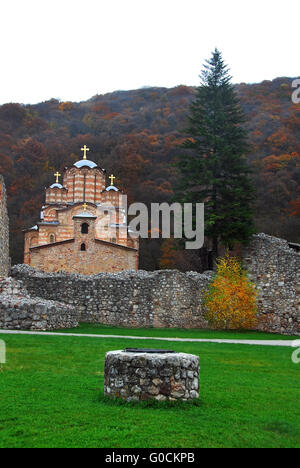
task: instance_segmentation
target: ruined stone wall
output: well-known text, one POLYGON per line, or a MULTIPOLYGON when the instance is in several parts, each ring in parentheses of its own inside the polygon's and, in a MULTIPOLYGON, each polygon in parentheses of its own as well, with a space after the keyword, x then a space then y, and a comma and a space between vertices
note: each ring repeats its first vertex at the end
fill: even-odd
POLYGON ((203 308, 202 304, 203 294, 209 283, 212 274, 205 274, 201 275, 196 273, 183 274, 175 270, 168 270, 152 272, 135 271, 112 274, 100 274, 92 276, 87 276, 61 273, 57 274, 50 274, 39 272, 28 266, 18 266, 13 268, 13 274, 16 278, 21 279, 31 295, 38 295, 47 299, 53 299, 73 305, 80 311, 80 320, 84 322, 99 323, 111 325, 133 327, 167 327, 206 328, 207 324, 203 317, 203 308))
POLYGON ((0 174, 0 276, 8 276, 10 267, 9 250, 9 224, 7 210, 6 197, 6 193, 4 181, 3 177, 0 174))
POLYGON ((65 303, 61 303, 47 300, 37 297, 30 297, 22 283, 12 278, 2 278, 0 281, 0 328, 4 329, 39 330, 50 330, 66 328, 73 328, 78 326, 78 314, 75 308, 65 303))
POLYGON ((300 334, 300 246, 295 245, 291 248, 289 243, 285 240, 263 234, 254 235, 250 246, 243 253, 243 262, 249 273, 252 280, 256 283, 258 292, 258 303, 259 313, 258 330, 290 334, 300 334))
MULTIPOLYGON (((22 281, 32 296, 39 296, 49 300, 56 300, 74 306, 79 313, 81 322, 87 322, 130 327, 150 327, 209 328, 204 316, 203 298, 212 277, 212 272, 201 274, 191 272, 185 274, 172 269, 154 272, 128 271, 113 274, 103 273, 91 276, 61 273, 43 273, 24 265, 13 267, 12 275, 22 281)), ((255 235, 249 248, 245 249, 243 258, 252 279, 257 284, 259 313, 257 329, 276 333, 300 335, 300 252, 290 248, 288 242, 263 234, 255 235)))

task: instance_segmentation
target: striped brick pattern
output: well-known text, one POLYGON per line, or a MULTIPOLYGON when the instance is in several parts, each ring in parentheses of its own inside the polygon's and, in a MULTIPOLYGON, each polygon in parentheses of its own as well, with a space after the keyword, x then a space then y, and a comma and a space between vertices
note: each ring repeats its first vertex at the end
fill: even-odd
POLYGON ((38 225, 38 230, 32 229, 25 233, 24 263, 31 265, 46 271, 56 271, 60 269, 88 274, 103 271, 120 271, 125 269, 138 267, 138 241, 127 236, 126 218, 124 210, 127 200, 122 193, 113 190, 107 191, 105 174, 100 168, 76 167, 65 168, 63 176, 63 188, 55 187, 46 189, 46 205, 43 209, 43 218, 38 225), (83 222, 88 223, 88 235, 83 235, 81 231, 83 222), (83 212, 96 217, 94 218, 73 218, 83 212), (86 251, 80 251, 84 242, 86 251), (107 260, 109 252, 112 258, 107 260), (101 245, 97 242, 105 241, 101 245), (108 255, 103 255, 105 251, 108 255))

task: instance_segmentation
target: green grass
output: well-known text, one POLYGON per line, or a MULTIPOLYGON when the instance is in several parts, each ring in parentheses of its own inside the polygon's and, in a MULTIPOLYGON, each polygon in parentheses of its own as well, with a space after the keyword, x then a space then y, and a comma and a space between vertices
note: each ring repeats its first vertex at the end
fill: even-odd
POLYGON ((113 335, 120 335, 154 337, 188 338, 195 339, 193 338, 226 339, 242 339, 265 340, 283 340, 300 339, 300 337, 275 334, 252 331, 218 331, 214 330, 192 329, 153 328, 147 328, 139 329, 109 326, 101 324, 93 324, 81 323, 78 328, 64 330, 64 332, 69 333, 94 334, 113 335))
MULTIPOLYGON (((100 339, 77 337, 0 335, 0 339, 7 341, 7 363, 0 374, 0 447, 103 447, 114 448, 127 447, 173 448, 196 447, 300 447, 300 412, 299 408, 300 386, 300 366, 291 362, 292 348, 202 343, 172 343, 172 349, 200 355, 201 364, 201 398, 197 404, 126 404, 103 398, 103 372, 105 352, 130 346, 140 346, 140 341, 121 339, 100 339)), ((149 340, 146 347, 160 348, 162 343, 149 340)))

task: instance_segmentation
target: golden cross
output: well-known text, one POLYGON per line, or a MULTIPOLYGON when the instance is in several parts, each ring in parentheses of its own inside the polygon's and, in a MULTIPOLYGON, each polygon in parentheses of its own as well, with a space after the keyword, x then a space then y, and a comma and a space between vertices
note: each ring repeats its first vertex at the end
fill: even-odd
POLYGON ((86 160, 87 158, 86 153, 91 150, 88 148, 87 147, 85 144, 83 148, 81 148, 81 151, 85 152, 84 153, 83 159, 86 160))
POLYGON ((112 175, 110 176, 109 177, 110 181, 111 179, 111 186, 113 186, 114 179, 115 179, 117 178, 113 175, 112 175))
POLYGON ((59 177, 62 175, 57 171, 54 175, 56 178, 56 182, 58 185, 59 181, 59 177))
POLYGON ((83 206, 84 210, 85 212, 88 206, 85 202, 83 206))

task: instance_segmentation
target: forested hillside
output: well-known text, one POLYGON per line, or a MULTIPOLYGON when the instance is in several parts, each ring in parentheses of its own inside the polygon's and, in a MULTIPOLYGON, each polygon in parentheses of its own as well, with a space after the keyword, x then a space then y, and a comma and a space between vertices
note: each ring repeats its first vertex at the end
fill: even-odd
MULTIPOLYGON (((177 176, 173 163, 181 150, 179 146, 185 139, 184 130, 189 106, 195 92, 193 87, 180 86, 171 89, 161 88, 148 88, 132 91, 119 91, 104 95, 97 95, 88 101, 79 103, 61 102, 55 99, 35 105, 6 104, 0 107, 0 173, 4 174, 8 191, 11 228, 11 253, 13 262, 22 262, 23 248, 23 238, 22 229, 36 223, 44 197, 44 188, 54 181, 53 173, 81 158, 80 148, 85 144, 91 149, 89 157, 101 166, 118 177, 116 184, 128 193, 129 201, 162 202, 171 200, 177 176)), ((237 91, 247 118, 246 124, 252 149, 248 157, 254 170, 254 177, 258 195, 256 215, 257 230, 287 238, 292 241, 300 241, 300 104, 296 105, 291 102, 291 78, 281 78, 252 85, 244 84, 237 85, 237 91)), ((141 268, 156 269, 161 265, 160 260, 162 254, 159 240, 143 242, 141 252, 141 268)))

